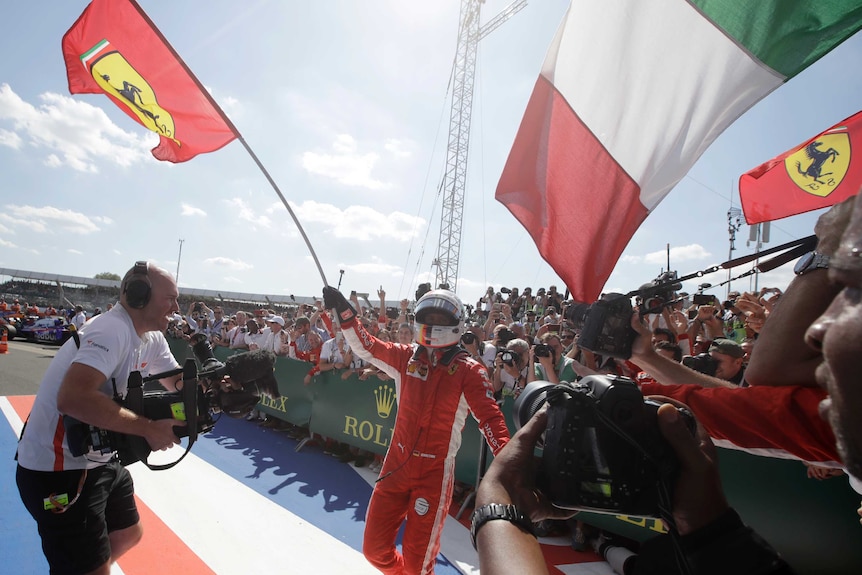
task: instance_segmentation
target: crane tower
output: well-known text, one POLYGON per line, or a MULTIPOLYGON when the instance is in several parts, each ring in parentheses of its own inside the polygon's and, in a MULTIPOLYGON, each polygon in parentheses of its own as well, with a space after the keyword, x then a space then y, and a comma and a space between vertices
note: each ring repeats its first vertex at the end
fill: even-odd
POLYGON ((460 19, 455 60, 453 66, 453 94, 450 115, 447 155, 442 185, 444 193, 437 258, 433 261, 437 268, 436 287, 447 283, 454 292, 457 287, 465 190, 477 50, 479 41, 489 34, 516 13, 526 6, 528 0, 516 0, 483 26, 480 26, 480 9, 485 0, 461 0, 460 19))

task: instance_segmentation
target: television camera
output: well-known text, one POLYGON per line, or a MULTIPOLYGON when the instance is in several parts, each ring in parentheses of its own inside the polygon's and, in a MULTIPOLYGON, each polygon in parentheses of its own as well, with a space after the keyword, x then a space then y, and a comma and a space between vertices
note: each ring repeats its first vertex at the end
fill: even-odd
POLYGON ((141 461, 152 470, 168 469, 181 461, 189 451, 199 435, 214 428, 217 414, 226 414, 232 417, 242 417, 254 408, 262 395, 275 399, 280 396, 273 372, 276 357, 272 352, 260 350, 232 355, 224 363, 218 360, 205 336, 197 335, 192 338, 192 349, 196 359, 188 358, 182 368, 143 377, 139 371, 130 373, 127 392, 123 397, 114 389, 114 400, 127 409, 153 420, 173 418, 187 423, 183 426, 175 426, 174 431, 178 438, 188 437, 187 451, 177 460, 168 464, 150 464, 147 460, 152 450, 144 437, 102 429, 82 422, 68 415, 62 416, 70 450, 74 456, 83 456, 92 452, 104 454, 115 452, 123 466, 141 461), (183 374, 181 390, 172 392, 162 389, 144 389, 147 383, 174 376, 183 374))
POLYGON ((682 287, 676 271, 663 272, 654 280, 627 294, 611 293, 604 294, 602 298, 592 304, 575 303, 567 307, 564 317, 581 330, 578 340, 578 346, 589 351, 614 358, 627 359, 631 356, 632 346, 637 334, 631 327, 630 321, 633 310, 631 298, 636 295, 642 302, 638 308, 640 315, 659 313, 663 307, 682 301, 674 298, 675 292, 682 287))

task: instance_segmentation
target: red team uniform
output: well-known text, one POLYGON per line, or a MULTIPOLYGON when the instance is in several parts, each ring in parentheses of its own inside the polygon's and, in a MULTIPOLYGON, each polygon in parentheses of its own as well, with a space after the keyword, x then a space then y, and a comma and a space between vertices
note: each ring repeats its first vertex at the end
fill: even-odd
POLYGON ((440 307, 460 307, 460 302, 450 291, 436 290, 424 295, 416 305, 416 331, 418 347, 378 340, 367 332, 355 317, 349 317, 341 325, 345 338, 356 355, 386 372, 395 379, 398 409, 392 440, 378 481, 375 485, 367 513, 363 552, 371 564, 386 574, 415 573, 432 573, 440 545, 440 538, 451 501, 455 474, 455 457, 461 445, 461 432, 470 411, 478 421, 480 430, 495 455, 510 439, 504 418, 494 398, 494 391, 485 366, 474 360, 457 345, 463 330, 463 315, 459 308, 456 312, 458 325, 446 328, 423 324, 423 311, 438 311, 440 307), (395 542, 398 530, 406 518, 401 554, 396 550, 395 542))

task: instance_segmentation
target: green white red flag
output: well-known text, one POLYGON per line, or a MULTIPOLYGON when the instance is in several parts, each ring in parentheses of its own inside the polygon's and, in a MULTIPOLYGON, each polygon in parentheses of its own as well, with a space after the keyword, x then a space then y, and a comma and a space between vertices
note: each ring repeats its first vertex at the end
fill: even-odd
POLYGON ((856 194, 862 185, 862 110, 800 145, 742 175, 739 181, 740 198, 746 221, 751 224, 774 220, 834 205, 856 194))
POLYGON ((176 163, 186 161, 199 154, 217 150, 239 136, 232 124, 136 2, 132 0, 93 0, 61 40, 71 94, 104 93, 131 118, 160 136, 160 144, 151 151, 157 159, 176 163))
POLYGON ((806 0, 573 0, 547 54, 495 194, 528 231, 543 256, 567 285, 576 301, 595 301, 634 232, 716 138, 753 105, 862 28, 862 5, 856 0, 813 2, 806 0))

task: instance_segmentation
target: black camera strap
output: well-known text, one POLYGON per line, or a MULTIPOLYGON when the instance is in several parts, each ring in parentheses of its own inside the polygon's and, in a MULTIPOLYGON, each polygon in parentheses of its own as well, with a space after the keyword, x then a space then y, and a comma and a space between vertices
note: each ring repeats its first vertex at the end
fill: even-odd
POLYGON ((635 448, 644 458, 652 463, 660 472, 660 478, 657 485, 658 493, 659 514, 668 527, 678 571, 682 575, 691 575, 691 568, 682 549, 680 538, 672 513, 673 501, 670 484, 673 479, 667 471, 661 468, 659 461, 634 438, 617 424, 613 419, 601 411, 596 404, 591 404, 594 415, 615 434, 635 448))
MULTIPOLYGON (((175 369, 156 376, 160 378, 183 373, 183 386, 182 390, 183 404, 188 433, 188 442, 184 452, 177 460, 167 464, 151 464, 147 460, 152 450, 144 437, 132 435, 128 436, 129 442, 129 450, 134 461, 141 461, 145 466, 154 471, 170 469, 182 461, 190 451, 197 438, 197 367, 194 359, 189 358, 182 369, 175 369)), ((126 407, 138 414, 144 414, 144 408, 143 379, 140 372, 132 372, 130 376, 128 393, 126 399, 126 407)), ((156 377, 147 377, 148 382, 156 377)))

